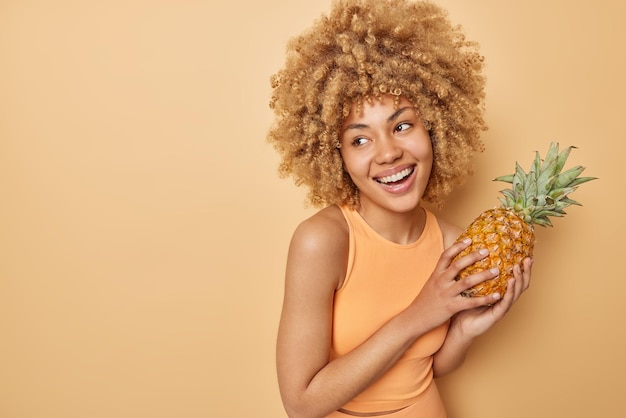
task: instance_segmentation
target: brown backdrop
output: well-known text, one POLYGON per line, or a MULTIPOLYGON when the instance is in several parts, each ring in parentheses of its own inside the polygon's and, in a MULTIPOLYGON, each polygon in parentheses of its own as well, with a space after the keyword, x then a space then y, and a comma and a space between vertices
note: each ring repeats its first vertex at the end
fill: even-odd
MULTIPOLYGON (((284 417, 274 373, 274 342, 281 301, 285 252, 292 229, 312 211, 302 206, 304 192, 276 176, 277 157, 263 139, 271 120, 268 78, 282 63, 285 42, 328 8, 329 1, 280 0, 233 2, 178 0, 70 1, 4 0, 0 10, 0 416, 10 418, 284 417)), ((451 418, 528 417, 623 417, 626 411, 621 398, 625 371, 623 250, 622 169, 625 146, 625 7, 620 0, 570 1, 441 0, 455 22, 462 23, 471 38, 478 40, 487 59, 488 89, 487 115, 491 128, 484 136, 488 150, 478 158, 476 174, 445 207, 445 216, 463 226, 483 209, 496 205, 499 185, 489 180, 511 171, 516 160, 526 164, 552 140, 577 146, 570 163, 588 165, 587 173, 602 178, 581 188, 574 197, 586 206, 574 209, 551 230, 539 230, 533 285, 506 319, 476 344, 463 368, 441 382, 451 418)))

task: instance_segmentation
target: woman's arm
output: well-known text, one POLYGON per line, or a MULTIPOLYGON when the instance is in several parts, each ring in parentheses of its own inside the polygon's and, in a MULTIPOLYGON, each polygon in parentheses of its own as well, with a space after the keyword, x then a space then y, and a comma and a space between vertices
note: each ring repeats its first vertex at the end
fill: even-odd
MULTIPOLYGON (((458 368, 463 363, 471 345, 477 337, 485 332, 505 316, 512 306, 529 286, 532 269, 532 259, 528 258, 523 261, 523 269, 518 266, 514 266, 514 278, 509 281, 507 293, 494 299, 492 306, 483 306, 462 311, 453 316, 444 344, 434 356, 433 368, 435 377, 440 377, 458 368)), ((440 221, 444 235, 444 244, 452 245, 462 230, 440 221)))
POLYGON ((352 399, 389 368, 411 344, 417 336, 406 316, 400 315, 387 323, 369 339, 350 353, 329 363, 330 342, 331 343, 333 295, 345 275, 348 251, 348 233, 347 226, 338 208, 332 207, 322 211, 303 223, 296 229, 291 243, 288 257, 284 300, 278 336, 277 355, 278 380, 285 409, 290 417, 322 417, 336 410, 352 399))

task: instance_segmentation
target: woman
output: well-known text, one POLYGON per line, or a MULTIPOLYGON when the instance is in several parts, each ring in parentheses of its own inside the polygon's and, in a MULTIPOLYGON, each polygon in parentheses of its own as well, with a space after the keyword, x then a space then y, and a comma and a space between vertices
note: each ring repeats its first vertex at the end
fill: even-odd
POLYGON ((335 2, 329 15, 317 21, 312 28, 290 42, 285 67, 272 78, 273 93, 271 103, 277 118, 268 138, 282 156, 280 172, 309 187, 309 203, 323 208, 296 228, 288 254, 284 301, 277 343, 278 380, 284 405, 289 417, 336 417, 363 416, 408 417, 445 417, 445 410, 433 379, 460 367, 473 340, 502 318, 529 285, 532 260, 527 259, 518 267, 505 295, 464 298, 460 292, 497 275, 498 271, 485 271, 456 282, 455 277, 463 268, 487 256, 480 252, 452 261, 470 242, 455 242, 461 231, 423 207, 425 201, 440 206, 448 192, 460 184, 471 170, 471 155, 483 148, 478 136, 485 127, 483 116, 484 83, 481 57, 476 51, 476 45, 465 40, 459 28, 451 26, 444 11, 430 3, 414 3, 407 0, 348 0, 335 2))

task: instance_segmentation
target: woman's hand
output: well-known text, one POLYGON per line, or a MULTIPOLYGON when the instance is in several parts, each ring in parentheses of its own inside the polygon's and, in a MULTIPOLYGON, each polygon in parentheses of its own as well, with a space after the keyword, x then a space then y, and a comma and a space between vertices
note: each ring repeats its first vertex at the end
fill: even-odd
POLYGON ((483 306, 462 311, 456 314, 452 326, 457 329, 461 334, 471 338, 477 337, 485 332, 497 322, 505 316, 512 306, 519 298, 523 292, 527 290, 530 284, 533 260, 530 258, 523 259, 523 270, 519 265, 515 265, 513 270, 514 276, 508 283, 506 292, 503 298, 490 306, 483 306))
POLYGON ((502 295, 491 295, 468 298, 461 295, 462 292, 484 281, 495 278, 499 273, 497 269, 483 271, 466 277, 457 281, 456 278, 461 271, 468 266, 488 256, 487 250, 476 251, 454 261, 454 257, 470 245, 472 241, 468 239, 463 241, 455 243, 443 252, 431 276, 408 309, 413 311, 414 318, 417 318, 423 333, 442 324, 461 312, 475 309, 486 308, 499 300, 502 295))

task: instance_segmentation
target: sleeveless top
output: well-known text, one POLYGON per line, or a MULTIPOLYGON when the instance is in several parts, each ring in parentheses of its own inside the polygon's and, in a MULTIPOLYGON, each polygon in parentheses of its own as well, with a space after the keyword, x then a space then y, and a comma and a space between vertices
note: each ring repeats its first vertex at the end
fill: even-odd
MULTIPOLYGON (((382 237, 367 224, 357 211, 344 207, 340 207, 349 227, 349 255, 346 276, 340 289, 336 291, 334 300, 332 338, 330 356, 331 360, 346 354, 364 342, 384 324, 404 309, 412 302, 432 273, 439 258, 444 249, 443 236, 434 214, 426 210, 426 220, 424 230, 418 240, 408 245, 397 244, 382 237)), ((433 355, 442 346, 450 323, 445 323, 420 337, 389 370, 350 402, 342 407, 347 410, 364 413, 388 411, 406 407, 418 403, 424 406, 420 411, 420 417, 436 417, 445 416, 445 411, 439 394, 434 385, 432 365, 433 355)))

